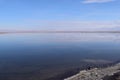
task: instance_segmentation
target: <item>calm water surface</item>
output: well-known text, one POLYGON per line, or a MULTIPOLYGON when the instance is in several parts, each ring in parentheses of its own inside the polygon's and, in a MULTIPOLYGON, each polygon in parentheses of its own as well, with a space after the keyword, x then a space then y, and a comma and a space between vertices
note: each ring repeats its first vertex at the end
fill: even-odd
POLYGON ((117 60, 120 60, 120 34, 116 33, 106 34, 108 33, 45 33, 35 34, 29 33, 31 34, 1 34, 0 37, 0 80, 44 80, 46 79, 62 73, 67 70, 72 68, 76 68, 86 64, 86 63, 95 64, 97 60, 100 63, 106 63, 113 62, 117 60))

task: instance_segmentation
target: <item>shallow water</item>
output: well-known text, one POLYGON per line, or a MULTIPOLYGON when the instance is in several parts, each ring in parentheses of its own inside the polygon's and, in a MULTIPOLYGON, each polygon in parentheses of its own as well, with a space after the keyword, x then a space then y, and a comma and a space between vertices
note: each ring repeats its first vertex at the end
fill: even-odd
POLYGON ((116 61, 120 59, 120 34, 118 33, 39 33, 35 34, 29 33, 30 34, 24 33, 25 34, 19 33, 21 34, 1 34, 0 37, 0 80, 44 80, 64 72, 65 71, 72 68, 76 68, 86 64, 87 63, 94 64, 98 63, 96 61, 99 63, 107 63, 116 61))

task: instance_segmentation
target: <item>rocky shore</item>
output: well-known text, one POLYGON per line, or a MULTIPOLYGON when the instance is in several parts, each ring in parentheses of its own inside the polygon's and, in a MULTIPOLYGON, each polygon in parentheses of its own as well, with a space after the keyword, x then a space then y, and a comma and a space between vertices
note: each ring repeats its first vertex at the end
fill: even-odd
POLYGON ((120 63, 116 64, 116 65, 104 68, 95 68, 93 69, 80 71, 79 73, 75 75, 65 79, 63 80, 120 80, 120 63))

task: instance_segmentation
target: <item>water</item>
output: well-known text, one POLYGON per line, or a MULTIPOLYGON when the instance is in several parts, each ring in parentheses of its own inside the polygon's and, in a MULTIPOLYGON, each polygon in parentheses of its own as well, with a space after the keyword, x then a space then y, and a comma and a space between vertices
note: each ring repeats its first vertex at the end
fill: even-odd
POLYGON ((1 34, 0 37, 0 80, 44 80, 53 77, 66 71, 71 69, 81 67, 81 66, 87 64, 85 63, 96 64, 110 63, 120 59, 120 34, 118 33, 70 33, 40 33, 35 34, 29 33, 30 34, 24 33, 26 34, 1 34))

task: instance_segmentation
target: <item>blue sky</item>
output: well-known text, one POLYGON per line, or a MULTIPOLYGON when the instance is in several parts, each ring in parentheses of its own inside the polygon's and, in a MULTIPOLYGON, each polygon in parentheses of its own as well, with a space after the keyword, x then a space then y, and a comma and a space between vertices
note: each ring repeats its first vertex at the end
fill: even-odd
POLYGON ((0 0, 0 30, 107 30, 105 29, 115 30, 119 29, 120 25, 120 0, 0 0))

